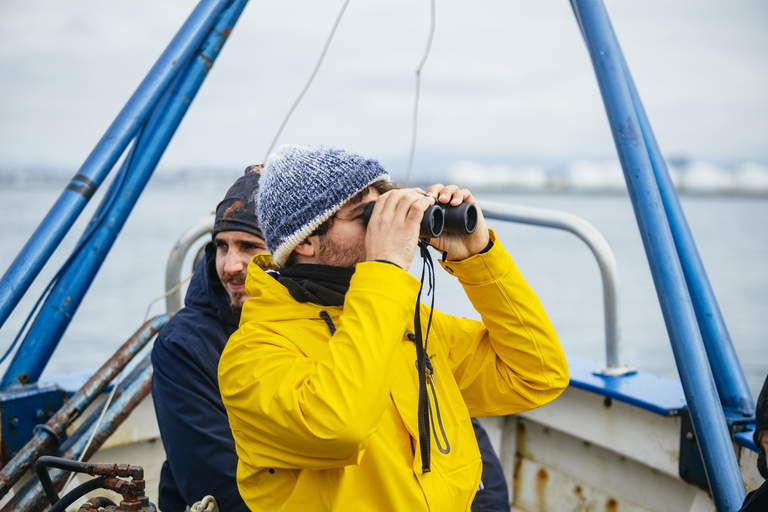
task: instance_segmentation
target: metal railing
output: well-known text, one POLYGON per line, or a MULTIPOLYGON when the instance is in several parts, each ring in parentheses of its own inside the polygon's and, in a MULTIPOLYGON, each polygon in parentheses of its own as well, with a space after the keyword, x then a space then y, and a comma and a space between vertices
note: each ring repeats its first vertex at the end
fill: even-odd
MULTIPOLYGON (((182 279, 182 266, 188 252, 195 242, 205 235, 212 232, 214 224, 215 216, 211 215, 199 220, 184 232, 177 240, 169 255, 166 267, 165 280, 165 288, 167 292, 178 286, 182 279)), ((166 312, 173 313, 183 308, 181 289, 177 289, 166 297, 166 312)))
MULTIPOLYGON (((619 281, 616 261, 608 242, 594 226, 581 217, 562 211, 493 202, 483 201, 481 207, 486 218, 565 230, 574 234, 586 243, 596 258, 602 278, 604 303, 606 368, 597 373, 606 376, 619 376, 634 372, 634 368, 624 365, 620 331, 618 296, 619 281)), ((201 237, 212 232, 214 219, 213 215, 201 219, 187 229, 176 242, 169 255, 166 267, 165 284, 166 292, 178 286, 182 279, 182 266, 188 252, 201 237)), ((173 313, 183 308, 181 290, 176 289, 166 297, 166 312, 173 313)))
POLYGON ((555 210, 483 201, 481 205, 483 215, 487 218, 565 230, 575 235, 585 242, 596 258, 602 278, 605 326, 606 368, 598 373, 605 376, 619 376, 634 372, 633 369, 624 365, 620 331, 618 299, 619 280, 616 261, 608 242, 594 226, 582 218, 572 214, 555 210))

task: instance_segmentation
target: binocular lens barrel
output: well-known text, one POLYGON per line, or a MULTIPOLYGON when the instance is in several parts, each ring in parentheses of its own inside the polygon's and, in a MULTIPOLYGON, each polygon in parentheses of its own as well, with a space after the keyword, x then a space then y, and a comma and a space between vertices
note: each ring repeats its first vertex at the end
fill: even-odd
POLYGON ((445 222, 445 217, 443 209, 436 205, 431 205, 424 213, 421 224, 419 238, 436 238, 440 236, 444 228, 445 222))
MULTIPOLYGON (((444 230, 448 232, 460 234, 469 234, 473 233, 477 225, 477 209, 475 205, 470 203, 466 203, 456 206, 447 205, 447 204, 438 203, 429 207, 424 213, 419 236, 422 238, 436 238, 440 236, 444 230)), ((363 218, 366 227, 370 219, 375 203, 372 202, 366 205, 363 218)))
POLYGON ((473 233, 477 225, 477 209, 475 205, 471 203, 463 203, 457 206, 442 205, 445 213, 444 230, 449 232, 463 234, 469 234, 473 233))

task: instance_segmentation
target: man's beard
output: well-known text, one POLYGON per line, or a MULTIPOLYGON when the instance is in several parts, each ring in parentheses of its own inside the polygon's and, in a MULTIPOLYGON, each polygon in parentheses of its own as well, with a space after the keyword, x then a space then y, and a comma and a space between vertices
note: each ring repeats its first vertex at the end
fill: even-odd
POLYGON ((366 257, 365 246, 354 244, 341 244, 334 241, 326 234, 321 237, 321 242, 318 255, 321 263, 323 264, 344 267, 353 267, 358 263, 366 261, 366 257))
POLYGON ((243 297, 247 297, 246 292, 244 291, 230 292, 226 287, 227 283, 244 284, 247 272, 242 272, 233 275, 224 273, 220 280, 225 287, 225 290, 229 297, 229 305, 231 310, 235 313, 241 313, 243 303, 244 302, 243 297))

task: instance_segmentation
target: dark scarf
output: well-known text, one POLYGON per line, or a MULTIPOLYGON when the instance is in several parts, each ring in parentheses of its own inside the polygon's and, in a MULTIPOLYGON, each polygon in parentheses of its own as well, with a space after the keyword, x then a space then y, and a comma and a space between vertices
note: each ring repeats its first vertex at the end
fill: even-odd
POLYGON ((280 269, 278 281, 287 288, 292 297, 298 302, 309 302, 323 306, 342 306, 351 278, 355 271, 355 267, 341 267, 328 265, 306 264, 298 264, 288 268, 280 269))

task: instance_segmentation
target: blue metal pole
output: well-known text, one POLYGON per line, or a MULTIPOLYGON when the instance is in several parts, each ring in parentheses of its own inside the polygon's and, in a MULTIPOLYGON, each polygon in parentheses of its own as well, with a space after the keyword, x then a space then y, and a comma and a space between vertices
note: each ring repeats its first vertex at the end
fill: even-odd
POLYGON ((210 28, 231 0, 202 0, 197 6, 108 129, 11 265, 0 280, 0 328, 2 326, 95 192, 139 129, 144 123, 170 83, 178 76, 179 72, 205 38, 210 28))
POLYGON ((670 228, 666 217, 641 129, 626 80, 619 47, 603 4, 600 0, 570 0, 589 50, 622 166, 672 346, 714 501, 719 512, 739 510, 745 494, 744 488, 727 427, 692 306, 670 228))
POLYGON ((106 218, 83 246, 54 287, 9 366, 0 385, 4 389, 17 385, 36 382, 41 374, 115 240, 202 83, 248 0, 235 0, 223 14, 196 57, 185 69, 171 93, 166 95, 151 116, 138 141, 133 160, 122 164, 129 167, 126 181, 118 191, 119 195, 115 204, 106 214, 106 218))
POLYGON ((683 211, 673 183, 626 63, 620 55, 628 87, 638 118, 653 170, 680 260, 717 389, 722 405, 736 413, 751 418, 755 412, 755 404, 710 283, 683 211))

